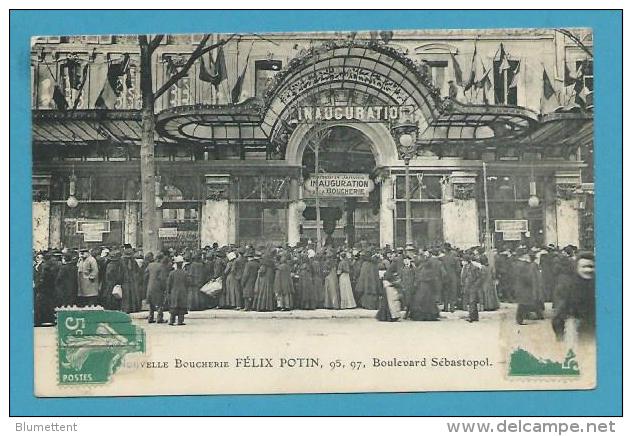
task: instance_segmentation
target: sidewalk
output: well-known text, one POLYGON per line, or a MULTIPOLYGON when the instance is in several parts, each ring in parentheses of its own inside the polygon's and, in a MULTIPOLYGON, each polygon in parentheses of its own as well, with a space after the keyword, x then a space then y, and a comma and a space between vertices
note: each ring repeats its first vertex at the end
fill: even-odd
MULTIPOLYGON (((357 308, 353 309, 336 310, 328 309, 302 310, 280 311, 264 312, 248 311, 229 309, 210 309, 202 311, 190 311, 187 315, 187 319, 373 319, 376 314, 376 310, 372 310, 357 308)), ((480 312, 480 319, 491 318, 498 318, 503 314, 513 310, 515 305, 508 303, 501 303, 501 307, 498 311, 488 312, 480 312)), ((467 311, 458 310, 452 313, 441 312, 441 319, 465 319, 468 315, 467 311)), ((149 316, 147 311, 143 311, 130 314, 132 319, 145 319, 149 316)))

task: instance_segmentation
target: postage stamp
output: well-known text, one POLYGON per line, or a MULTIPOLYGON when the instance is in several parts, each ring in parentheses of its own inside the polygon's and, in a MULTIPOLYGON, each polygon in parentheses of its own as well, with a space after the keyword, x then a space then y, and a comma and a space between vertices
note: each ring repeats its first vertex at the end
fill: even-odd
POLYGON ((145 353, 145 338, 144 331, 140 327, 133 325, 128 314, 122 312, 93 309, 85 309, 74 308, 57 310, 58 384, 63 385, 86 384, 102 384, 108 382, 120 366, 125 356, 129 353, 145 353))

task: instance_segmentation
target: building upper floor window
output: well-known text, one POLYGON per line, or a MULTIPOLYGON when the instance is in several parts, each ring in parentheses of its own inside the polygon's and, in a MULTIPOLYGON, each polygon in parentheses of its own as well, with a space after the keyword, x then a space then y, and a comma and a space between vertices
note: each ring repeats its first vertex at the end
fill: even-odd
POLYGON ((282 69, 282 62, 279 60, 257 60, 255 63, 255 96, 262 97, 266 91, 273 83, 275 75, 282 69))
POLYGON ((579 74, 578 75, 578 80, 583 80, 583 84, 589 91, 593 91, 593 62, 590 58, 589 59, 576 61, 576 70, 579 74))
POLYGON ((497 104, 518 105, 517 90, 517 83, 520 61, 516 60, 509 60, 504 65, 502 60, 494 60, 493 66, 494 78, 494 85, 495 103, 497 104))

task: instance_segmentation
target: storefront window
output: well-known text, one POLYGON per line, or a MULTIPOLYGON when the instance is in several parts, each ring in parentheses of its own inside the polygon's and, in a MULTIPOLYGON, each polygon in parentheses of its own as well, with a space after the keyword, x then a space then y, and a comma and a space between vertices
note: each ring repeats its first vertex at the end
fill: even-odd
POLYGON ((62 239, 64 247, 77 248, 121 245, 123 242, 123 236, 124 206, 117 204, 80 204, 74 209, 64 207, 63 223, 62 228, 62 239))
POLYGON ((247 243, 256 245, 261 244, 284 244, 287 240, 287 210, 283 208, 267 205, 263 203, 240 203, 238 212, 239 214, 239 241, 242 243, 247 243))
MULTIPOLYGON (((417 247, 422 248, 443 243, 443 235, 441 209, 440 202, 412 202, 411 206, 412 230, 413 244, 417 247)), ((406 243, 406 222, 405 201, 397 201, 395 224, 395 242, 396 246, 403 247, 406 243)))
POLYGON ((236 197, 238 221, 237 242, 257 245, 262 244, 285 244, 287 240, 287 212, 289 185, 289 178, 266 176, 244 176, 237 179, 237 193, 236 197))
MULTIPOLYGON (((528 201, 531 193, 530 188, 531 176, 524 176, 500 175, 496 176, 489 176, 487 182, 488 204, 490 224, 490 229, 493 233, 495 246, 509 245, 514 246, 521 244, 542 245, 544 241, 544 179, 535 178, 536 186, 535 194, 539 197, 539 206, 530 208, 528 201), (528 231, 518 234, 494 232, 496 220, 526 220, 528 231)), ((481 241, 485 230, 486 213, 484 200, 483 183, 477 185, 480 190, 478 197, 479 212, 481 235, 481 241)))

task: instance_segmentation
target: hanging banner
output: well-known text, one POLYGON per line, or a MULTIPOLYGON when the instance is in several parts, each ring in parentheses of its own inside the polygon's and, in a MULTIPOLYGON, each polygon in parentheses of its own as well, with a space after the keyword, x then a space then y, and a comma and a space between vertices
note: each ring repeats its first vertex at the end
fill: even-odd
POLYGON ((522 239, 521 234, 522 236, 522 232, 516 231, 508 231, 502 233, 504 242, 505 241, 519 241, 522 239))
POLYGON ((370 192, 375 188, 374 184, 367 174, 345 173, 322 173, 317 176, 312 175, 304 182, 304 198, 315 198, 318 189, 318 197, 368 197, 370 192))
POLYGON ((494 220, 495 228, 495 232, 528 232, 528 220, 494 220))
POLYGON ((158 230, 158 234, 159 238, 177 238, 178 234, 178 229, 175 227, 160 227, 158 230))

